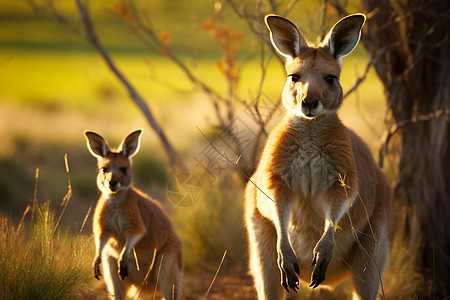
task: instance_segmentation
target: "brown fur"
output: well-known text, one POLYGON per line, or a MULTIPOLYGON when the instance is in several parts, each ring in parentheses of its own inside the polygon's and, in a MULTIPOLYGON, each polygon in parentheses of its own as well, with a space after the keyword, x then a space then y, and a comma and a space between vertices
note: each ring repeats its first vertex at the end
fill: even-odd
POLYGON ((318 47, 309 46, 293 24, 279 16, 269 15, 266 19, 275 48, 287 58, 286 67, 288 78, 283 93, 283 102, 287 111, 284 117, 269 135, 258 167, 246 189, 246 219, 250 242, 250 267, 260 299, 282 299, 286 296, 282 289, 297 291, 299 278, 306 282, 310 281, 313 288, 322 285, 334 285, 349 276, 353 277, 355 299, 375 299, 379 289, 381 277, 388 255, 388 226, 391 207, 391 188, 385 175, 376 165, 367 146, 355 133, 344 126, 335 113, 342 101, 342 89, 338 80, 341 68, 340 58, 352 51, 359 39, 359 32, 364 20, 362 15, 349 17, 337 23, 324 43, 318 47), (345 39, 349 34, 351 39, 349 43, 345 39))
POLYGON ((131 158, 137 151, 139 147, 139 136, 141 131, 136 131, 129 135, 123 142, 118 151, 112 151, 102 137, 92 132, 85 132, 90 152, 98 159, 98 165, 99 173, 97 179, 98 186, 102 193, 95 210, 93 224, 97 253, 94 263, 94 274, 97 279, 101 274, 99 266, 103 262, 103 272, 111 298, 118 299, 124 299, 131 285, 141 288, 142 284, 149 286, 143 288, 144 294, 149 287, 152 292, 157 281, 163 296, 167 299, 180 299, 183 262, 182 244, 162 206, 150 197, 132 186, 132 179, 130 171, 131 158), (151 267, 147 283, 143 283, 145 276, 151 267), (134 256, 133 247, 137 257, 137 263, 134 256))

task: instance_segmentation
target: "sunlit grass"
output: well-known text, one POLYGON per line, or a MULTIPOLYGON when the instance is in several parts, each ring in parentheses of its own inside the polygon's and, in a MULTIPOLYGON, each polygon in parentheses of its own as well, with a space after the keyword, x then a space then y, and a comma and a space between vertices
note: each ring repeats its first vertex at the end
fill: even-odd
POLYGON ((91 249, 87 243, 90 239, 85 236, 79 236, 73 237, 63 233, 56 226, 55 213, 51 210, 48 202, 35 208, 33 220, 19 223, 16 227, 10 219, 4 216, 0 216, 0 298, 5 299, 71 299, 81 296, 80 291, 87 290, 88 276, 90 269, 86 263, 91 249))

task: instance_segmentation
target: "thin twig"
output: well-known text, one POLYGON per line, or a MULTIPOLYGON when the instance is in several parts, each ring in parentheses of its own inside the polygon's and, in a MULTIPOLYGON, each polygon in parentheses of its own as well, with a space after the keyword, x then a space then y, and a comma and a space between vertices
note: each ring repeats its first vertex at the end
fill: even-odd
MULTIPOLYGON (((191 83, 202 91, 208 98, 212 104, 216 118, 220 126, 227 134, 233 142, 236 152, 241 152, 241 146, 236 134, 228 124, 232 123, 234 119, 234 111, 235 109, 234 100, 240 101, 235 94, 236 84, 236 79, 227 71, 225 75, 228 84, 227 95, 225 96, 216 91, 213 87, 209 85, 192 71, 172 50, 170 46, 161 41, 152 26, 148 26, 141 18, 134 5, 130 3, 129 7, 134 17, 133 22, 135 29, 133 31, 140 39, 143 43, 150 47, 148 40, 172 62, 182 71, 191 83), (222 110, 223 106, 221 106, 222 102, 226 108, 225 114, 222 110), (141 34, 145 34, 146 39, 141 34)), ((219 43, 229 61, 234 61, 230 56, 227 49, 227 44, 219 41, 219 43)))
POLYGON ((215 281, 217 277, 223 263, 227 253, 227 250, 225 250, 223 256, 214 276, 212 281, 203 298, 205 300, 206 300, 215 281))
POLYGON ((156 298, 156 292, 157 288, 160 275, 160 273, 163 261, 164 255, 163 253, 161 256, 161 258, 159 266, 157 275, 156 279, 155 288, 153 296, 153 300, 157 299, 156 298))
POLYGON ((358 88, 364 81, 367 77, 370 70, 370 68, 373 64, 371 59, 367 64, 364 72, 362 76, 358 77, 356 81, 351 88, 348 89, 343 96, 343 100, 344 99, 350 95, 351 93, 355 92, 358 88))
MULTIPOLYGON (((147 284, 147 282, 151 272, 153 269, 156 258, 157 250, 158 249, 154 248, 153 258, 145 277, 141 284, 133 296, 132 299, 134 299, 137 297, 139 297, 142 290, 147 284)), ((137 260, 137 256, 135 256, 136 261, 137 260)), ((136 262, 137 264, 137 261, 136 262)))
MULTIPOLYGON (((261 31, 256 28, 254 24, 262 24, 264 15, 261 11, 257 11, 257 16, 253 18, 246 13, 244 8, 242 11, 238 8, 236 3, 232 0, 226 0, 227 2, 235 13, 242 21, 246 23, 248 27, 254 34, 258 38, 269 47, 270 51, 276 54, 276 50, 271 46, 271 43, 267 33, 261 31)), ((278 55, 276 55, 277 60, 284 66, 284 61, 282 57, 278 55)), ((272 12, 277 12, 276 3, 275 6, 272 12)))
POLYGON ((68 186, 68 190, 70 190, 71 191, 72 203, 72 208, 74 216, 75 224, 75 232, 78 231, 78 221, 77 219, 75 205, 72 192, 72 189, 70 177, 68 158, 67 153, 64 156, 65 167, 67 175, 68 186))
POLYGON ((32 217, 31 217, 33 220, 35 210, 37 206, 37 196, 38 186, 39 172, 39 168, 36 168, 35 175, 35 184, 33 197, 32 204, 32 217))
POLYGON ((95 201, 95 198, 91 203, 91 205, 90 205, 87 213, 86 214, 81 227, 79 232, 82 233, 83 230, 89 216, 92 209, 93 205, 95 201))
POLYGON ((72 197, 72 188, 69 173, 69 167, 67 158, 67 154, 65 154, 64 159, 65 163, 65 167, 67 175, 68 186, 68 190, 64 197, 63 198, 61 205, 63 207, 58 219, 53 230, 52 235, 55 233, 64 214, 69 202, 72 197))
POLYGON ((208 137, 204 134, 198 126, 196 126, 197 128, 204 137, 217 153, 234 166, 246 179, 250 182, 271 201, 274 202, 274 200, 266 193, 253 182, 237 165, 237 164, 232 161, 218 150, 215 146, 212 141, 210 141, 208 137))
POLYGON ((129 7, 131 10, 134 18, 133 19, 135 26, 135 30, 131 31, 147 46, 151 46, 148 42, 140 33, 144 33, 147 38, 155 45, 157 49, 163 52, 165 56, 177 66, 178 66, 192 84, 203 91, 206 94, 211 96, 211 99, 216 99, 219 101, 225 101, 224 97, 218 92, 213 88, 200 79, 192 72, 186 64, 171 51, 170 47, 163 43, 158 37, 154 30, 150 27, 145 24, 141 19, 134 5, 131 2, 129 7))

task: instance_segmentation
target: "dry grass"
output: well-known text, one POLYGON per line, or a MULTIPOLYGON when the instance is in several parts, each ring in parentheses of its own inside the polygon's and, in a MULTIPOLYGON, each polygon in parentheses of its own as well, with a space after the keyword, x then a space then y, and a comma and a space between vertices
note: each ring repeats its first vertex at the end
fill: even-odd
POLYGON ((57 228, 55 214, 50 208, 49 202, 37 206, 33 212, 34 216, 32 220, 21 222, 17 227, 5 216, 0 217, 0 298, 5 299, 69 299, 73 297, 81 297, 82 291, 87 289, 90 267, 85 261, 90 255, 89 238, 81 235, 74 237, 62 232, 57 228))

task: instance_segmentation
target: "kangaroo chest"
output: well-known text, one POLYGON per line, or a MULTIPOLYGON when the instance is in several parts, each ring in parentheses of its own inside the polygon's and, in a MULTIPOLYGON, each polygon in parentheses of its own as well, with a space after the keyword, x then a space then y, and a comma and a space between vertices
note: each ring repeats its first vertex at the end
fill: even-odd
POLYGON ((336 181, 338 172, 336 167, 333 162, 333 158, 322 148, 313 142, 309 141, 305 141, 304 143, 294 146, 294 156, 286 173, 286 179, 290 187, 299 194, 305 197, 317 196, 322 194, 336 181))
POLYGON ((296 132, 295 138, 291 138, 283 145, 279 147, 283 157, 283 161, 277 165, 277 171, 288 187, 305 200, 319 197, 325 193, 329 187, 338 180, 340 169, 338 161, 339 155, 339 146, 334 144, 333 141, 326 140, 319 134, 313 134, 307 131, 305 132, 296 132))
POLYGON ((107 200, 101 210, 100 217, 100 222, 102 223, 102 227, 107 230, 113 233, 115 238, 120 242, 124 237, 124 233, 127 228, 128 223, 121 207, 120 208, 120 203, 115 203, 117 202, 111 200, 107 200))

